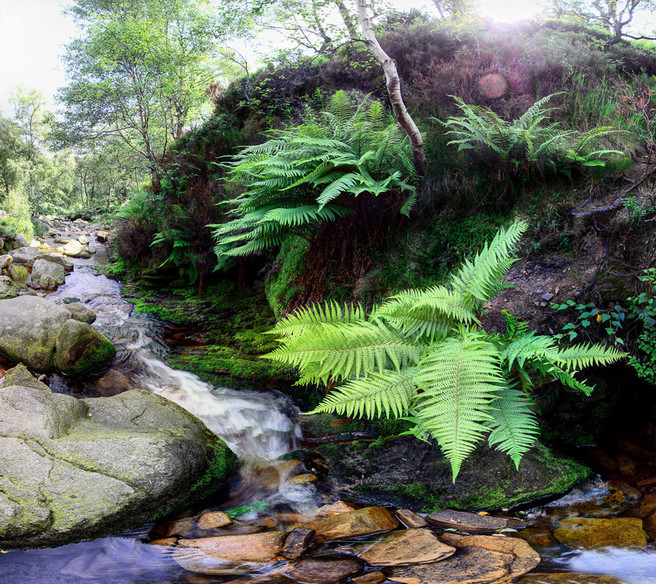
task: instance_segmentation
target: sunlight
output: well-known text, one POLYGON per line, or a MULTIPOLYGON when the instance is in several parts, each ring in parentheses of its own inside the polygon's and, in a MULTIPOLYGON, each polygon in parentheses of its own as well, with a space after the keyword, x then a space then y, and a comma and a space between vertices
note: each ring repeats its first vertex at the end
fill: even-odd
POLYGON ((480 0, 478 4, 478 13, 482 16, 496 21, 510 23, 532 18, 539 14, 542 8, 539 2, 528 0, 480 0))

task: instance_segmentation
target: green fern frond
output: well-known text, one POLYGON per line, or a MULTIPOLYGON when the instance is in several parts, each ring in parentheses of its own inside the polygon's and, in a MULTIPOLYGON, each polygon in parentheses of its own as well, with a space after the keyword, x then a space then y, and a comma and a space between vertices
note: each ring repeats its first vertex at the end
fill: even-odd
POLYGON ((473 450, 487 431, 485 423, 492 419, 491 412, 496 395, 504 381, 500 365, 500 356, 494 344, 486 340, 485 335, 474 331, 465 331, 460 338, 450 337, 431 347, 428 354, 420 363, 420 371, 416 376, 419 392, 417 398, 418 416, 423 426, 437 441, 451 465, 454 482, 462 463, 473 450))
POLYGON ((270 333, 286 337, 305 334, 318 325, 332 325, 336 324, 364 322, 365 318, 364 310, 361 305, 348 305, 342 306, 333 301, 301 307, 294 313, 288 315, 277 323, 270 333))
POLYGON ((410 367, 400 371, 391 371, 387 370, 377 374, 373 373, 368 377, 348 381, 325 397, 321 403, 311 413, 329 412, 349 417, 386 418, 393 417, 398 419, 407 413, 416 394, 416 385, 414 379, 418 371, 416 367, 410 367))
POLYGON ((494 408, 491 413, 492 419, 486 425, 491 430, 488 440, 490 446, 507 453, 513 461, 518 469, 521 458, 534 444, 539 433, 539 425, 532 409, 532 403, 522 391, 509 387, 505 387, 500 390, 494 403, 494 408))

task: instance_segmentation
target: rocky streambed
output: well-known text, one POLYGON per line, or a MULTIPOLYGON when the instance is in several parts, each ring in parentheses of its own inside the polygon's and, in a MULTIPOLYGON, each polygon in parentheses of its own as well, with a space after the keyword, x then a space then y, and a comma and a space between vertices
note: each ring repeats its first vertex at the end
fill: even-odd
MULTIPOLYGON (((27 419, 9 438, 44 449, 50 476, 53 468, 69 468, 79 442, 87 443, 90 457, 78 470, 118 481, 117 471, 106 471, 110 458, 118 467, 129 458, 135 463, 135 476, 118 483, 148 490, 147 476, 153 489, 169 479, 138 471, 150 468, 160 443, 150 432, 179 435, 171 418, 169 427, 150 416, 156 404, 174 402, 204 421, 184 423, 202 434, 206 426, 240 457, 223 490, 175 516, 148 523, 192 488, 194 480, 183 480, 159 498, 158 511, 143 502, 132 509, 134 529, 109 537, 43 549, 13 549, 10 536, 1 541, 0 570, 2 583, 180 583, 219 582, 278 584, 301 582, 366 584, 399 583, 541 584, 556 582, 599 584, 651 584, 656 581, 656 504, 656 470, 647 428, 647 445, 630 439, 620 454, 591 448, 588 453, 613 480, 590 479, 564 498, 523 512, 486 513, 474 501, 495 485, 498 509, 539 491, 541 467, 550 466, 556 477, 566 473, 561 459, 538 452, 531 464, 510 482, 502 466, 483 470, 474 457, 465 493, 445 488, 435 453, 405 438, 391 450, 387 441, 366 440, 347 431, 343 420, 306 421, 301 430, 293 403, 284 395, 270 392, 239 392, 206 384, 191 374, 170 369, 158 358, 166 349, 159 340, 158 323, 147 318, 131 316, 130 306, 121 300, 118 284, 94 273, 92 256, 72 258, 63 282, 54 285, 33 273, 37 255, 31 250, 24 261, 11 254, 4 275, 24 293, 42 296, 62 310, 72 301, 97 316, 92 326, 115 345, 118 354, 99 371, 71 377, 47 367, 39 382, 24 370, 12 370, 0 389, 7 416, 0 411, 0 421, 27 419), (34 403, 60 401, 76 412, 65 425, 38 418, 38 407, 23 407, 28 397, 34 403), (143 460, 126 447, 128 435, 138 435, 152 446, 143 460), (424 511, 438 499, 482 512, 467 513, 452 510, 424 511), (110 425, 85 442, 79 438, 79 428, 103 421, 110 425), (23 265, 23 282, 17 284, 8 270, 23 265), (127 404, 136 395, 139 408, 127 404)), ((98 258, 104 256, 103 244, 92 225, 53 223, 48 238, 50 249, 40 244, 38 253, 56 258, 67 237, 92 241, 98 258)), ((67 516, 78 519, 77 539, 101 533, 84 519, 74 479, 53 494, 39 486, 39 479, 32 482, 33 508, 63 493, 70 504, 67 516)), ((8 456, 0 451, 0 496, 24 487, 7 478, 8 456)), ((183 469, 203 458, 189 448, 175 456, 183 469)), ((118 491, 108 483, 96 483, 95 498, 115 498, 118 491)), ((14 514, 28 508, 14 491, 14 514)), ((105 533, 113 533, 128 523, 114 522, 105 533)), ((35 545, 53 545, 66 540, 36 540, 35 545)), ((198 470, 175 471, 183 478, 198 470)), ((0 505, 0 520, 9 512, 0 505)))

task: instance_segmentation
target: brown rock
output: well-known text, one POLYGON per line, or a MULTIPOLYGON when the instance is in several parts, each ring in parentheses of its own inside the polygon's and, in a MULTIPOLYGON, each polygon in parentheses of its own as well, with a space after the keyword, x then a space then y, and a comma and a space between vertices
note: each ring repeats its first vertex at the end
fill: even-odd
POLYGON ((156 539, 147 543, 150 545, 168 546, 170 547, 175 546, 178 540, 176 537, 171 537, 167 538, 156 539))
POLYGON ((443 528, 454 528, 462 531, 481 532, 488 532, 513 527, 519 527, 525 524, 517 519, 484 515, 459 511, 445 510, 440 510, 432 513, 426 517, 427 521, 433 525, 443 528))
POLYGON ((635 517, 645 519, 655 512, 656 512, 656 492, 650 493, 644 495, 637 507, 634 508, 624 513, 624 517, 635 517))
POLYGON ((347 512, 354 511, 356 510, 356 508, 342 501, 337 501, 337 502, 330 504, 325 505, 319 508, 316 513, 316 517, 319 518, 328 517, 347 512))
POLYGON ((519 580, 517 584, 610 584, 623 584, 623 582, 614 577, 567 572, 551 573, 546 574, 540 573, 532 573, 519 580))
POLYGON ((557 543, 549 531, 545 529, 541 529, 536 527, 523 529, 516 534, 516 537, 522 539, 534 547, 550 547, 556 545, 557 543))
POLYGON ((289 480, 290 483, 295 484, 305 484, 317 481, 318 477, 314 474, 310 473, 303 473, 305 474, 300 474, 293 477, 289 480))
POLYGON ((608 472, 612 472, 618 469, 618 465, 617 461, 603 450, 598 448, 592 448, 587 453, 588 457, 598 465, 604 470, 608 472))
POLYGON ((362 573, 364 569, 364 562, 361 560, 352 556, 339 554, 341 555, 316 557, 304 559, 293 565, 291 569, 286 573, 290 578, 304 583, 319 584, 337 584, 343 582, 348 578, 362 573))
POLYGON ((618 465, 618 469, 621 474, 627 477, 633 477, 637 473, 638 469, 638 463, 632 458, 624 454, 619 454, 616 458, 618 465))
POLYGON ((278 557, 287 535, 282 532, 266 532, 256 534, 179 540, 178 546, 182 548, 196 548, 208 555, 215 558, 232 561, 267 562, 272 561, 278 557))
POLYGON ((353 577, 352 580, 355 584, 381 584, 387 580, 387 579, 384 573, 379 571, 375 571, 366 573, 360 576, 353 577))
POLYGON ((185 570, 199 574, 216 575, 240 575, 247 574, 272 568, 275 564, 271 563, 236 561, 229 561, 211 556, 196 548, 178 548, 173 549, 171 556, 172 559, 185 570))
POLYGON ((384 508, 378 507, 367 507, 354 511, 352 511, 313 521, 305 526, 315 530, 318 536, 327 541, 352 538, 391 530, 398 527, 398 521, 391 512, 384 508))
POLYGON ((285 558, 293 560, 298 559, 305 554, 312 544, 316 533, 314 530, 302 527, 293 530, 288 536, 282 549, 281 554, 285 558))
POLYGON ((647 543, 647 538, 643 528, 642 520, 638 518, 586 518, 575 517, 563 519, 554 532, 555 538, 561 543, 572 547, 583 548, 596 548, 608 546, 629 547, 644 547, 647 543))
POLYGON ((159 539, 163 539, 175 536, 183 537, 193 532, 196 526, 196 522, 194 518, 183 518, 156 525, 150 533, 151 536, 159 539))
POLYGON ((656 532, 656 511, 643 520, 643 529, 646 531, 652 532, 656 532))
POLYGON ((197 526, 201 529, 205 529, 220 528, 232 524, 232 517, 221 511, 215 511, 203 514, 198 519, 197 526))
POLYGON ((275 517, 278 528, 283 531, 289 532, 298 527, 303 527, 314 519, 300 513, 278 513, 275 517))
POLYGON ((648 462, 653 462, 655 453, 653 448, 644 448, 642 445, 634 443, 630 439, 620 439, 618 443, 621 449, 630 455, 648 462))
POLYGON ((96 381, 96 387, 100 394, 107 397, 116 395, 127 390, 129 385, 129 378, 118 371, 112 369, 96 381))
POLYGON ((428 563, 440 561, 453 555, 456 551, 454 547, 443 544, 431 530, 425 529, 406 529, 385 534, 375 542, 365 545, 357 555, 371 566, 397 566, 428 563))
POLYGON ((524 541, 514 538, 491 536, 463 536, 455 534, 443 534, 442 541, 457 548, 455 555, 440 562, 415 566, 386 568, 384 572, 390 581, 406 584, 507 584, 534 568, 540 561, 538 554, 524 541))
POLYGON ((401 522, 404 525, 408 528, 422 528, 427 526, 428 522, 422 517, 418 515, 412 511, 407 509, 400 509, 395 511, 395 515, 401 522))

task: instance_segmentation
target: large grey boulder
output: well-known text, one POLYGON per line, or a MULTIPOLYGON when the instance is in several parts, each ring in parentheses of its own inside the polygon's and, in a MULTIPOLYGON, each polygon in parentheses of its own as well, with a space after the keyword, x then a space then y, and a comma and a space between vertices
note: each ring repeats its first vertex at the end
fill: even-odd
POLYGON ((0 275, 0 300, 5 299, 13 298, 18 296, 20 289, 9 277, 4 275, 0 275))
POLYGON ((50 290, 55 289, 64 282, 66 274, 65 268, 60 264, 44 259, 36 259, 33 264, 31 281, 34 288, 41 288, 50 290))
POLYGON ((51 393, 47 388, 15 386, 0 387, 0 548, 7 549, 54 545, 111 534, 140 524, 221 488, 236 457, 223 442, 206 428, 202 422, 177 405, 154 394, 139 390, 132 390, 113 397, 79 400, 70 396, 51 393))
POLYGON ((12 258, 13 262, 21 264, 26 264, 30 265, 39 254, 40 250, 36 247, 32 247, 27 245, 15 249, 10 251, 9 254, 12 258))
POLYGON ((110 341, 90 325, 74 320, 71 312, 46 299, 30 296, 22 296, 0 301, 0 352, 13 361, 23 363, 33 371, 42 372, 49 372, 56 366, 64 373, 70 375, 81 375, 97 367, 114 356, 115 350, 110 341))

